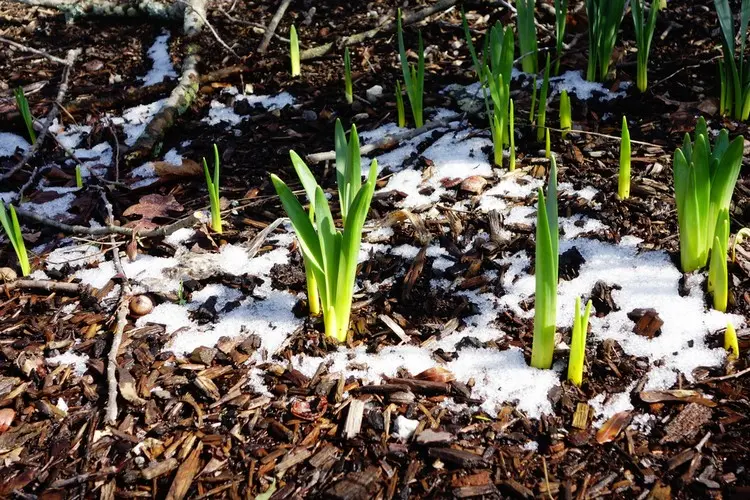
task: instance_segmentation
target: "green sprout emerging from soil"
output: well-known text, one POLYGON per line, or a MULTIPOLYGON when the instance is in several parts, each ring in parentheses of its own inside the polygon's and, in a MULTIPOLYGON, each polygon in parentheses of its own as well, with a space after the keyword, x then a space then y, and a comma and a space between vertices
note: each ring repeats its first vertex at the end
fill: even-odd
POLYGON ((585 358, 585 350, 589 319, 592 305, 591 299, 586 305, 585 312, 581 315, 581 300, 578 296, 575 303, 574 320, 571 337, 570 354, 568 368, 568 380, 579 388, 582 383, 585 358))
POLYGON ((23 276, 27 276, 31 273, 31 268, 17 215, 14 207, 10 204, 7 211, 4 204, 0 202, 0 222, 15 252, 19 262, 23 276))
POLYGON ((211 227, 214 232, 222 234, 222 225, 219 186, 219 180, 220 162, 218 148, 214 143, 214 161, 213 178, 211 175, 205 158, 203 158, 203 165, 205 178, 209 195, 211 218, 211 227))
POLYGON ((424 49, 421 33, 419 33, 418 52, 418 62, 416 66, 411 65, 408 61, 404 43, 401 14, 401 10, 399 8, 397 18, 399 53, 403 76, 416 129, 424 126, 423 111, 424 77, 425 71, 424 49))
POLYGON ((619 163, 618 188, 618 195, 621 200, 628 199, 630 195, 631 175, 631 141, 626 117, 623 115, 621 130, 620 152, 619 163))

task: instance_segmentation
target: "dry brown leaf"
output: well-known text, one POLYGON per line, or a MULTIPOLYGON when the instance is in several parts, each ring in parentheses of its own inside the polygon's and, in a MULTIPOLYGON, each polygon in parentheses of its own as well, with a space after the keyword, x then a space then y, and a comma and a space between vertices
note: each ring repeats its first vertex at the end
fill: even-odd
POLYGON ((629 424, 632 411, 624 411, 615 414, 606 422, 602 426, 596 434, 596 439, 599 444, 602 444, 613 441, 625 427, 629 424))
POLYGON ((9 429, 11 425, 14 420, 16 414, 15 410, 9 408, 0 409, 0 433, 4 433, 9 429))
POLYGON ((436 366, 425 370, 416 375, 415 379, 437 382, 441 382, 448 383, 455 380, 455 376, 448 370, 440 366, 436 366))
POLYGON ((164 161, 155 161, 152 165, 157 175, 162 179, 170 179, 203 176, 203 168, 199 163, 189 159, 183 159, 180 165, 164 161))
POLYGON ((711 400, 704 398, 700 392, 693 390, 681 390, 648 391, 644 391, 640 392, 640 396, 641 400, 647 403, 655 403, 669 401, 694 402, 709 407, 716 407, 717 403, 711 400))
POLYGON ((170 217, 170 213, 175 212, 181 212, 185 209, 181 204, 177 202, 173 195, 150 194, 141 197, 138 203, 127 208, 123 213, 124 216, 141 215, 142 219, 138 223, 142 224, 146 221, 150 221, 156 218, 165 218, 170 217))
POLYGON ((118 371, 118 382, 120 393, 125 400, 136 405, 142 405, 146 403, 146 401, 139 397, 137 391, 134 378, 127 370, 120 368, 118 371))

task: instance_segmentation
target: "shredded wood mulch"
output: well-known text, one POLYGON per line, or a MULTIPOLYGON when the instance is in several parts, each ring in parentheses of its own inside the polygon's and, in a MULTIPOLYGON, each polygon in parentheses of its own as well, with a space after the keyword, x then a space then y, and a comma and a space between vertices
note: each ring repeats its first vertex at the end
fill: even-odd
MULTIPOLYGON (((311 379, 289 366, 294 354, 320 356, 337 349, 321 336, 321 325, 308 320, 279 353, 266 353, 259 338, 222 339, 216 347, 202 347, 183 358, 163 349, 170 339, 161 325, 137 327, 131 314, 117 355, 118 411, 116 423, 107 424, 107 361, 118 303, 107 297, 115 282, 98 291, 68 287, 52 290, 0 287, 0 498, 328 498, 345 499, 394 498, 750 498, 750 380, 748 331, 739 331, 742 357, 717 369, 701 371, 672 391, 643 391, 647 361, 626 355, 615 341, 605 341, 587 352, 587 370, 582 390, 564 383, 549 395, 555 414, 531 420, 508 402, 493 419, 478 410, 470 388, 443 369, 401 373, 377 386, 364 386, 321 365, 311 379), (623 392, 629 386, 634 409, 615 414, 596 430, 588 401, 594 394, 623 392), (62 353, 88 356, 84 366, 45 361, 62 353), (405 418, 418 423, 410 438, 398 437, 405 418), (251 354, 264 351, 264 364, 248 364, 251 354), (262 381, 269 393, 253 390, 262 381)), ((394 119, 395 103, 375 105, 359 98, 351 108, 341 103, 341 53, 305 63, 302 80, 287 77, 286 46, 275 39, 262 59, 253 54, 263 35, 237 19, 267 24, 277 6, 238 2, 230 17, 210 8, 209 22, 244 60, 233 60, 204 29, 203 78, 197 103, 164 138, 163 150, 190 139, 198 160, 216 142, 223 154, 222 192, 241 201, 223 241, 249 240, 282 214, 268 181, 269 170, 292 176, 287 154, 291 146, 301 154, 330 150, 333 119, 358 117, 360 130, 394 119), (315 115, 286 108, 243 123, 234 137, 195 119, 222 87, 246 84, 260 94, 288 90, 315 115)), ((677 234, 668 157, 701 111, 717 124, 716 25, 710 2, 672 0, 658 24, 650 66, 652 87, 646 95, 576 107, 573 118, 592 131, 617 135, 616 129, 599 125, 605 113, 626 114, 638 123, 631 136, 652 145, 635 147, 633 198, 623 203, 606 194, 616 192, 617 144, 591 135, 553 144, 564 160, 566 180, 577 189, 591 184, 614 232, 591 236, 614 241, 631 234, 643 239, 642 248, 664 249, 677 259, 677 234)), ((145 52, 161 29, 158 23, 86 19, 68 25, 57 11, 2 1, 2 35, 56 53, 86 44, 71 82, 67 112, 74 120, 93 125, 91 145, 111 137, 112 131, 100 124, 102 115, 168 96, 171 84, 142 88, 137 78, 149 69, 145 52)), ((473 308, 466 298, 431 290, 423 255, 412 261, 377 253, 360 268, 360 275, 375 283, 394 277, 397 283, 389 294, 374 294, 355 304, 355 329, 347 344, 374 351, 403 342, 424 343, 460 327, 473 308)), ((498 252, 533 248, 530 227, 512 227, 513 240, 500 237, 501 220, 447 211, 445 224, 394 224, 396 243, 420 243, 441 237, 457 264, 444 272, 467 290, 503 290, 484 276, 498 252), (481 230, 492 236, 482 247, 461 251, 454 242, 460 234, 468 242, 481 230)), ((293 1, 277 32, 283 35, 294 20, 304 44, 315 46, 371 27, 379 12, 392 12, 397 2, 353 5, 333 0, 320 5, 293 1)), ((448 83, 473 81, 465 47, 448 49, 464 37, 456 9, 422 26, 426 46, 439 47, 428 55, 427 105, 449 104, 451 98, 437 92, 448 83)), ((54 65, 0 50, 3 98, 19 85, 39 87, 29 98, 36 117, 44 115, 55 95, 54 65)), ((352 47, 357 93, 378 84, 390 90, 399 74, 392 37, 383 36, 352 47)), ((188 213, 207 204, 199 168, 194 178, 131 190, 108 185, 118 221, 133 222, 123 215, 148 193, 169 196, 188 213)), ((462 347, 530 348, 531 325, 508 314, 497 319, 509 336, 501 342, 484 343, 469 337, 462 347)), ((734 314, 750 313, 750 258, 742 247, 731 269, 734 314)), ((561 62, 564 69, 585 67, 585 14, 573 10, 569 20, 570 37, 583 36, 561 62)), ((301 261, 295 254, 290 264, 273 269, 273 286, 302 292, 305 285, 301 261)), ((750 222, 750 180, 744 171, 734 197, 732 232, 750 222)), ((98 191, 80 196, 72 214, 79 223, 105 216, 98 191)), ((631 311, 635 335, 658 336, 661 320, 653 309, 631 311)), ((617 78, 608 84, 614 89, 635 76, 634 52, 618 52, 617 78)), ((591 292, 596 313, 618 309, 610 287, 601 281, 591 292)), ((543 178, 545 163, 533 161, 539 145, 518 144, 524 171, 543 178)), ((464 6, 493 21, 509 22, 510 13, 479 1, 464 6)), ((397 211, 398 192, 373 200, 373 212, 382 217, 397 211)), ((587 200, 566 195, 560 198, 560 213, 588 213, 587 200)), ((0 108, 6 127, 23 134, 23 125, 6 98, 0 108)), ((160 239, 143 241, 139 251, 163 257, 175 251, 160 239)), ((561 278, 576 276, 581 254, 561 256, 561 278)), ((54 228, 38 226, 38 244, 52 250, 60 237, 54 228)), ((220 281, 249 295, 258 283, 225 275, 220 281)), ((37 165, 61 160, 65 153, 50 145, 33 160, 37 165)), ((73 180, 61 169, 52 169, 44 178, 61 186, 73 180)), ((619 47, 633 48, 632 22, 627 16, 619 47)), ((202 322, 215 321, 216 309, 208 302, 195 313, 202 322)), ((209 251, 222 242, 205 235, 195 242, 198 250, 209 251)), ((8 180, 15 190, 29 179, 26 170, 8 180)), ((540 8, 539 22, 550 27, 555 17, 540 8)), ((735 134, 748 134, 744 124, 723 123, 735 134)), ((205 280, 185 284, 187 294, 206 286, 205 280)), ((316 172, 328 187, 334 182, 319 164, 316 172)), ((553 46, 549 31, 539 32, 542 46, 553 46)), ((51 276, 65 283, 71 273, 64 268, 51 276)), ((2 248, 0 263, 9 265, 15 257, 2 248)), ((518 109, 528 109, 527 96, 519 95, 518 109)), ((171 52, 178 55, 181 41, 176 36, 171 52)), ((179 297, 159 296, 158 301, 179 301, 179 297)), ((455 198, 469 196, 455 185, 455 198)), ((406 43, 415 46, 412 29, 406 43)))

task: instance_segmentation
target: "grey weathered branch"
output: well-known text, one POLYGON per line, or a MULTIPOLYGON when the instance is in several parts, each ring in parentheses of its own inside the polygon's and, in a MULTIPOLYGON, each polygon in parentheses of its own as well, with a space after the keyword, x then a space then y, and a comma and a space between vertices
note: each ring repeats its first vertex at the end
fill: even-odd
POLYGON ((81 294, 90 289, 88 286, 80 283, 70 283, 47 280, 27 279, 18 279, 0 285, 0 293, 9 292, 16 289, 20 289, 37 290, 47 292, 53 292, 71 294, 81 294))
MULTIPOLYGON (((359 43, 379 35, 393 33, 397 30, 397 24, 395 20, 366 31, 341 38, 337 41, 328 43, 302 51, 300 54, 300 60, 307 60, 322 57, 335 47, 341 48, 359 43)), ((412 24, 422 20, 431 15, 449 8, 457 4, 459 0, 441 0, 434 4, 415 12, 410 12, 403 15, 402 21, 404 25, 412 24)))
POLYGON ((258 48, 258 53, 262 55, 266 52, 271 39, 275 32, 277 27, 292 0, 282 0, 275 14, 272 18, 267 27, 263 38, 258 48))
POLYGON ((20 50, 44 57, 48 59, 53 62, 64 65, 67 64, 66 60, 55 56, 43 51, 27 46, 6 38, 0 36, 0 42, 4 43, 13 47, 20 50))
MULTIPOLYGON (((411 129, 401 133, 387 135, 381 139, 371 144, 366 144, 361 147, 360 152, 362 155, 366 155, 376 150, 392 148, 400 143, 411 139, 434 129, 446 127, 452 122, 461 119, 461 115, 455 114, 442 119, 428 122, 421 127, 416 129, 411 129)), ((334 160, 336 156, 335 150, 325 152, 316 153, 305 156, 308 163, 316 163, 334 160)))
POLYGON ((167 21, 178 21, 184 18, 184 5, 176 2, 163 2, 155 0, 129 0, 125 1, 105 0, 14 0, 17 2, 31 6, 48 7, 57 9, 65 14, 66 20, 70 22, 78 18, 88 16, 113 17, 132 17, 145 16, 167 21))

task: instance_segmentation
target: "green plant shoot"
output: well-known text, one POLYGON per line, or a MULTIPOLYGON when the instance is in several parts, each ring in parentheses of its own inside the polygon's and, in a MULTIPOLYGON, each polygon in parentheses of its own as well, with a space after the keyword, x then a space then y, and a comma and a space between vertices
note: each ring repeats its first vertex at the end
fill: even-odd
POLYGON ((552 366, 555 338, 557 298, 559 233, 558 220, 557 187, 557 169, 555 159, 550 157, 550 172, 546 199, 540 187, 539 194, 536 234, 535 269, 535 308, 533 341, 531 359, 531 366, 537 368, 548 369, 552 366))
POLYGON ((709 266, 708 283, 708 290, 713 299, 713 308, 722 312, 726 311, 728 300, 728 277, 727 258, 729 239, 729 214, 727 209, 720 210, 714 235, 713 245, 711 249, 709 266))
POLYGON ((646 21, 643 4, 643 0, 632 0, 631 5, 631 11, 634 23, 635 36, 638 49, 637 58, 637 87, 642 92, 646 91, 648 83, 648 63, 652 40, 656 24, 657 14, 660 8, 660 3, 652 0, 648 20, 646 21))
POLYGON ((624 12, 625 0, 586 0, 585 4, 588 21, 589 56, 587 70, 587 81, 605 80, 608 76, 612 53, 617 40, 617 35, 624 12))
POLYGON ((741 165, 743 152, 743 137, 737 137, 730 143, 728 133, 725 129, 720 132, 713 147, 709 143, 707 126, 704 119, 700 118, 696 127, 694 141, 686 134, 682 147, 675 151, 673 164, 674 174, 674 186, 680 237, 680 255, 682 271, 686 273, 701 269, 707 265, 709 250, 714 240, 714 235, 720 211, 728 210, 741 165))
POLYGON ((631 141, 626 117, 623 116, 621 131, 620 153, 618 183, 618 195, 621 200, 628 199, 630 195, 631 173, 631 141))
POLYGON ((398 126, 402 128, 406 127, 405 110, 402 91, 399 79, 396 82, 396 90, 395 94, 397 110, 397 114, 398 126))
POLYGON ((574 316, 574 320, 571 337, 570 353, 568 369, 568 380, 579 388, 582 384, 585 355, 586 341, 588 329, 588 325, 592 304, 590 299, 586 305, 585 312, 581 315, 581 301, 580 297, 576 297, 574 316))
POLYGON ((545 128, 545 158, 549 159, 552 155, 551 150, 551 142, 550 133, 548 128, 545 128))
POLYGON ((562 90, 560 97, 559 115, 560 127, 562 131, 562 136, 564 139, 572 128, 572 114, 570 98, 566 90, 562 90))
POLYGON ((719 63, 721 88, 720 110, 722 114, 728 114, 737 119, 745 121, 750 117, 750 72, 749 63, 745 59, 748 25, 750 21, 750 0, 742 0, 740 11, 740 23, 737 35, 734 30, 734 19, 728 0, 713 0, 722 33, 723 61, 719 63), (735 41, 738 35, 741 41, 738 52, 735 41))
POLYGON ((736 331, 732 323, 728 323, 725 331, 724 338, 724 349, 728 351, 728 359, 737 359, 740 353, 739 349, 739 345, 737 336, 736 331))
POLYGON ((517 12, 517 29, 519 40, 519 46, 521 54, 523 71, 529 73, 538 73, 537 38, 535 20, 535 0, 516 0, 515 4, 517 12))
POLYGON ((297 77, 301 75, 301 66, 300 62, 299 41, 296 28, 293 24, 290 29, 290 50, 291 72, 291 77, 297 77))
POLYGON ((31 144, 36 143, 36 135, 33 126, 34 119, 31 113, 28 101, 22 88, 20 87, 14 90, 14 94, 17 107, 27 129, 31 144))
POLYGON ((514 103, 513 99, 510 99, 509 108, 509 120, 510 124, 509 131, 509 171, 514 171, 516 162, 515 137, 515 131, 514 108, 514 103))
POLYGON ((23 276, 27 276, 31 273, 31 268, 17 215, 13 205, 9 205, 10 217, 4 203, 0 202, 0 222, 17 256, 21 270, 23 276))
POLYGON ((345 73, 345 97, 347 104, 353 104, 353 88, 351 70, 351 64, 350 55, 348 47, 345 47, 344 57, 345 73))
MULTIPOLYGON (((328 202, 322 189, 316 182, 312 173, 304 162, 294 151, 290 151, 291 160, 308 198, 314 200, 314 222, 302 207, 297 198, 281 179, 272 174, 271 179, 297 235, 303 255, 312 268, 321 302, 326 335, 341 342, 345 341, 348 331, 356 272, 363 227, 374 191, 377 174, 377 162, 373 159, 366 183, 361 184, 361 177, 355 179, 360 158, 359 143, 356 138, 356 129, 353 129, 351 138, 347 148, 352 159, 357 158, 356 162, 344 160, 344 173, 338 169, 342 156, 337 156, 337 181, 348 185, 339 184, 339 202, 342 208, 342 215, 346 211, 343 223, 343 231, 336 228, 328 202)), ((341 144, 341 138, 337 132, 337 143, 341 144)))
POLYGON ((404 42, 401 15, 401 11, 399 8, 397 17, 398 39, 400 60, 407 94, 416 128, 420 128, 424 125, 423 116, 423 100, 425 67, 423 43, 421 33, 419 33, 418 54, 418 63, 415 67, 408 62, 404 42))
POLYGON ((218 148, 214 143, 214 162, 213 179, 209 171, 205 156, 203 159, 204 172, 209 195, 211 218, 211 227, 214 232, 222 234, 222 225, 219 188, 219 180, 220 162, 218 148))
POLYGON ((537 76, 535 73, 533 76, 531 96, 530 112, 529 115, 531 121, 533 121, 535 116, 536 105, 537 95, 537 76))
POLYGON ((537 141, 543 141, 546 128, 545 120, 546 122, 547 100, 549 86, 550 68, 550 56, 548 52, 545 67, 544 78, 541 89, 539 99, 539 109, 537 117, 537 141))
POLYGON ((83 185, 81 170, 81 166, 80 165, 76 165, 75 171, 75 175, 76 187, 80 189, 81 187, 82 189, 83 185))
POLYGON ((568 6, 568 0, 554 0, 555 16, 555 27, 556 49, 556 56, 554 74, 558 76, 559 72, 567 20, 568 6))

